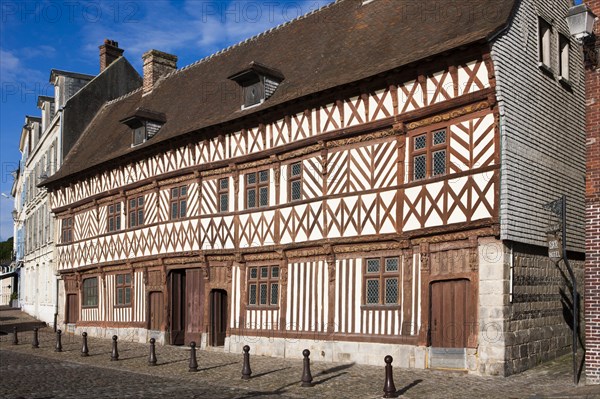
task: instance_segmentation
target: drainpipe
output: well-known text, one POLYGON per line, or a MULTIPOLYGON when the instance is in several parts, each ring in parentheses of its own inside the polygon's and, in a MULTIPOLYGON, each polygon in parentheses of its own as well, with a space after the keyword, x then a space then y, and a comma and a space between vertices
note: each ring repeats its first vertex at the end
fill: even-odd
POLYGON ((511 240, 510 245, 510 259, 509 280, 509 303, 513 303, 514 298, 513 293, 514 295, 514 256, 513 243, 511 240))

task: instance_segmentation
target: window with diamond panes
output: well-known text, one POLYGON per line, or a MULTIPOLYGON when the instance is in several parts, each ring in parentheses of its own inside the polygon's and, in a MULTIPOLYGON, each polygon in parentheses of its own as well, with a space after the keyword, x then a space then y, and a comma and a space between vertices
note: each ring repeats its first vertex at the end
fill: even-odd
POLYGON ((262 171, 249 173, 245 175, 246 179, 246 208, 249 209, 259 207, 265 207, 269 205, 269 170, 264 170, 262 171))
POLYGON ((368 306, 371 305, 375 306, 380 305, 397 305, 399 297, 399 257, 385 257, 383 258, 369 258, 365 260, 364 277, 364 304, 368 306))
POLYGON ((141 196, 136 198, 131 198, 129 201, 129 207, 128 211, 129 217, 129 228, 132 228, 144 225, 144 198, 145 197, 141 196))
POLYGON ((119 201, 118 203, 112 204, 108 206, 107 219, 107 224, 109 232, 117 231, 121 229, 121 204, 119 201))
POLYGON ((253 267, 249 268, 248 281, 248 306, 256 306, 269 307, 278 306, 279 292, 279 266, 261 266, 259 267, 253 267))
POLYGON ((411 176, 414 181, 425 179, 431 177, 435 177, 447 174, 447 129, 439 129, 429 132, 419 134, 413 137, 411 150, 412 168, 411 176))
POLYGON ((219 212, 229 212, 229 178, 223 178, 218 180, 218 186, 219 208, 219 212))
POLYGON ((171 220, 173 220, 186 217, 187 209, 187 195, 188 189, 187 185, 171 188, 170 192, 171 196, 170 201, 170 207, 171 211, 170 214, 171 220))
POLYGON ((303 170, 301 161, 293 164, 289 165, 288 170, 288 193, 290 201, 297 201, 302 199, 302 174, 303 170))

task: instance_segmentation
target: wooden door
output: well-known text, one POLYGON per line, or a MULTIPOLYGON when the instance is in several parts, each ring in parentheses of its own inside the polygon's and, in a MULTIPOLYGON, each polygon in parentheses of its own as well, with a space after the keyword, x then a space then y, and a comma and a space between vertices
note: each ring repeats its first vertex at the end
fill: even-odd
POLYGON ((185 271, 173 271, 170 275, 170 321, 169 325, 170 337, 170 343, 173 345, 185 345, 185 291, 186 287, 185 280, 185 271))
POLYGON ((211 312, 210 316, 211 324, 211 346, 224 346, 226 334, 227 320, 227 293, 223 290, 212 290, 210 298, 210 306, 211 312))
POLYGON ((78 294, 68 294, 67 296, 66 317, 66 323, 76 323, 78 320, 79 311, 78 302, 78 294))
POLYGON ((202 269, 187 269, 185 278, 186 284, 186 312, 185 319, 186 323, 185 336, 185 343, 186 345, 193 341, 199 345, 202 331, 203 331, 204 305, 204 296, 205 292, 204 287, 204 279, 202 269))
POLYGON ((154 330, 159 331, 163 330, 163 325, 165 317, 163 294, 162 292, 151 292, 149 296, 149 308, 148 327, 150 330, 154 330))
POLYGON ((469 297, 469 281, 465 279, 460 280, 440 281, 431 283, 430 312, 430 346, 437 348, 466 348, 469 329, 468 321, 469 297))

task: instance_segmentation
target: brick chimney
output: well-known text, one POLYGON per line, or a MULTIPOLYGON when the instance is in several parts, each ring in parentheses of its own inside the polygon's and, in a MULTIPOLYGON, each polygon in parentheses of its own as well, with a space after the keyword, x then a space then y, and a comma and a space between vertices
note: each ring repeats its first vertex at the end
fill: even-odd
POLYGON ((99 46, 100 52, 100 71, 101 73, 113 62, 117 59, 122 56, 124 50, 118 47, 118 42, 109 39, 105 39, 103 45, 99 46))
POLYGON ((147 94, 151 92, 159 79, 169 73, 177 69, 177 56, 166 53, 156 50, 150 50, 142 55, 143 65, 143 95, 147 94))

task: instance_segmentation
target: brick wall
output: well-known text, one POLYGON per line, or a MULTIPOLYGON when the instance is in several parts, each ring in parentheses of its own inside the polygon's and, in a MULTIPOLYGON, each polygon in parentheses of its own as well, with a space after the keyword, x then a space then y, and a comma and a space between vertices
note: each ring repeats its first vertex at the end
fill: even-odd
MULTIPOLYGON (((585 288, 586 348, 586 384, 600 384, 600 67, 594 70, 588 69, 586 73, 586 101, 587 121, 586 125, 587 135, 586 141, 587 149, 586 202, 586 245, 585 288)), ((600 16, 600 0, 584 0, 596 15, 600 16)), ((600 22, 596 21, 595 29, 596 35, 600 38, 600 22)), ((600 43, 600 39, 597 39, 597 47, 600 43)))

